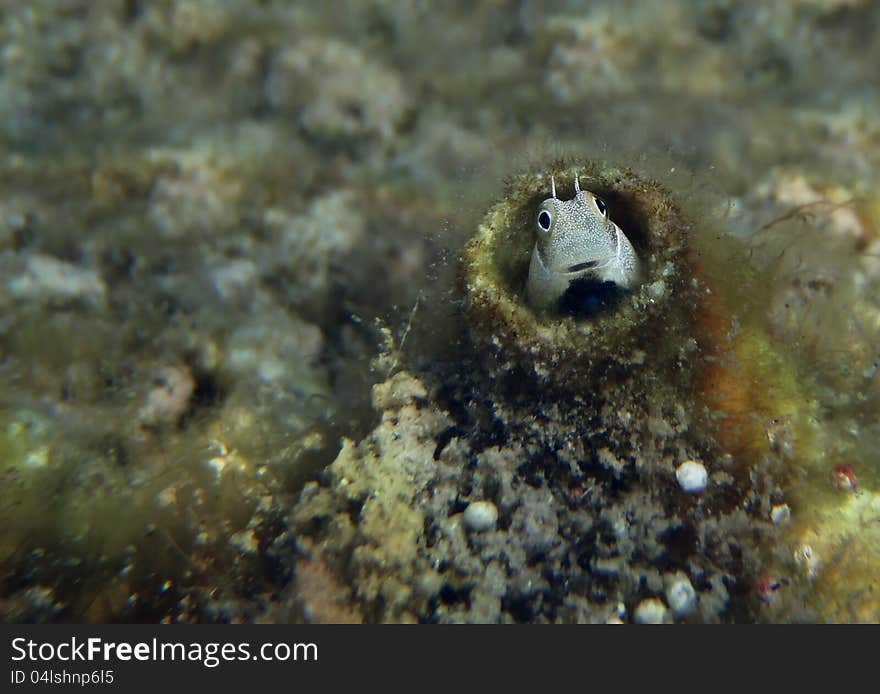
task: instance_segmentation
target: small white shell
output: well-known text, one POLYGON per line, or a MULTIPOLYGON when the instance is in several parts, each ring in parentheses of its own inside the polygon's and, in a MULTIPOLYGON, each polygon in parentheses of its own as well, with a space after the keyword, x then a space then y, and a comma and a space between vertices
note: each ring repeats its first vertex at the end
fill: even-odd
POLYGON ((774 505, 771 509, 770 514, 770 518, 773 523, 778 526, 781 525, 787 525, 791 519, 791 512, 790 507, 786 504, 781 504, 779 505, 774 505))
POLYGON ((487 501, 477 501, 470 504, 464 511, 463 518, 465 524, 469 530, 476 532, 481 532, 494 529, 498 519, 498 510, 494 503, 487 501))
POLYGON ((667 608, 662 601, 656 598, 648 598, 640 602, 636 608, 634 614, 634 621, 639 624, 660 624, 664 623, 667 612, 667 608))
POLYGON ((669 576, 666 582, 665 595, 668 604, 674 616, 680 618, 688 615, 695 608, 697 601, 697 594, 687 575, 682 572, 679 572, 672 576, 669 576))
POLYGON ((811 545, 805 543, 796 548, 794 555, 795 560, 805 571, 809 578, 814 578, 817 574, 821 564, 821 561, 818 555, 814 550, 811 545))
POLYGON ((704 465, 695 461, 690 460, 682 463, 676 468, 676 478, 683 491, 689 494, 699 494, 705 490, 708 482, 708 473, 704 465))

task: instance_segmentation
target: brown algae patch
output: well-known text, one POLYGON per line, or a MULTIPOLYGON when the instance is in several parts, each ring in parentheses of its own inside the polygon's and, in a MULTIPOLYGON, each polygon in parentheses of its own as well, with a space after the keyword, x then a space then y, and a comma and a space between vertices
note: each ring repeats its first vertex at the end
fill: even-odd
MULTIPOLYGON (((783 369, 773 369, 776 388, 764 388, 763 399, 775 399, 776 418, 768 430, 772 445, 784 456, 786 493, 792 516, 785 529, 785 542, 777 548, 774 570, 784 584, 765 611, 764 618, 776 621, 798 617, 834 622, 876 622, 880 616, 880 492, 880 467, 878 463, 880 389, 875 367, 880 329, 880 276, 873 270, 872 248, 856 241, 840 226, 841 206, 827 205, 818 214, 788 214, 762 234, 755 245, 766 277, 763 354, 772 354, 783 369), (844 485, 834 483, 837 468, 851 472, 855 483, 844 485)), ((863 203, 868 208, 877 197, 876 192, 863 203)))

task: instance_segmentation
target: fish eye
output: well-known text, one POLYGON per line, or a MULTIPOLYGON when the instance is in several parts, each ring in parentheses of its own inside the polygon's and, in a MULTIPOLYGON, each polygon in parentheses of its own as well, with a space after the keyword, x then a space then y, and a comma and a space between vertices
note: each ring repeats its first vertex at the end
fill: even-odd
POLYGON ((594 203, 597 209, 602 216, 606 216, 607 211, 607 207, 605 203, 600 197, 594 196, 594 203))
POLYGON ((553 221, 552 216, 549 211, 545 210, 541 210, 538 215, 537 220, 538 226, 541 231, 545 232, 549 232, 553 221))

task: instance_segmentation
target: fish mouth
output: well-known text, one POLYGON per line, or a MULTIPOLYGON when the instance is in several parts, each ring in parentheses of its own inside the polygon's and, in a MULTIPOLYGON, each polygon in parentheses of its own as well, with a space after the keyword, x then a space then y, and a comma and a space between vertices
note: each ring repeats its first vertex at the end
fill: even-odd
POLYGON ((609 260, 596 259, 575 264, 574 264, 565 268, 564 272, 567 274, 573 274, 585 271, 586 270, 600 269, 606 266, 612 261, 609 260))

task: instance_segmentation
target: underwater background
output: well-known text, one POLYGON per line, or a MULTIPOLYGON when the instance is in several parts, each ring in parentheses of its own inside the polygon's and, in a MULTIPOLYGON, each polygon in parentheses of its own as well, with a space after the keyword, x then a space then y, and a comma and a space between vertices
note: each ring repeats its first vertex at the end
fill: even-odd
MULTIPOLYGON (((0 1, 0 615, 5 622, 752 622, 752 621, 880 621, 880 4, 871 0, 682 1, 681 2, 0 1), (467 244, 493 206, 551 169, 634 172, 638 181, 658 181, 680 207, 702 261, 699 285, 725 307, 694 319, 723 345, 702 362, 723 361, 727 396, 697 382, 693 403, 669 399, 664 373, 640 383, 646 394, 624 407, 619 382, 605 376, 573 386, 490 351, 505 345, 473 310, 475 279, 462 267, 467 244), (676 469, 696 455, 710 472, 705 495, 685 494, 676 484, 676 469), (737 412, 737 451, 724 451, 726 408, 737 412)), ((530 361, 528 348, 502 349, 509 359, 530 361)))

